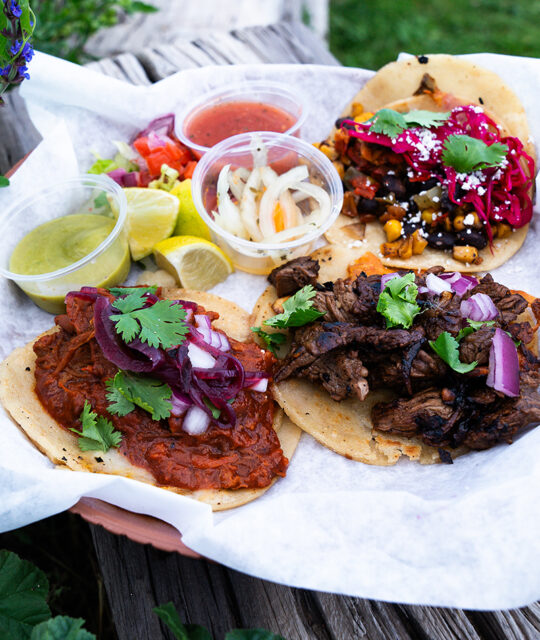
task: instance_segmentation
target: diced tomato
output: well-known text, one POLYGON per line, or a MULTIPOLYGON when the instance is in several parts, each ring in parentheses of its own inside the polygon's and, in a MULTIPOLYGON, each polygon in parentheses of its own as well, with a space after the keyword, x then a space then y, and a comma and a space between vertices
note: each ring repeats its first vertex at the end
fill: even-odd
POLYGON ((353 187, 356 194, 367 199, 373 199, 379 187, 377 183, 367 176, 358 176, 351 179, 351 184, 353 187))
POLYGON ((183 175, 183 179, 191 179, 193 175, 194 170, 197 164, 197 161, 192 161, 187 162, 186 168, 183 175))
POLYGON ((148 144, 148 138, 143 137, 136 139, 133 143, 133 145, 140 155, 144 157, 150 153, 150 150, 148 144))

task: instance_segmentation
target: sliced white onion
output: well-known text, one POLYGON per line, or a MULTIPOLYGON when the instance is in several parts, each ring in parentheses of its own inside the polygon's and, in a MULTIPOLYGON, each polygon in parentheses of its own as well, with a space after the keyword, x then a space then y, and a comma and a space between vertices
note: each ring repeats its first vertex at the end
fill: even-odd
POLYGON ((194 317, 196 326, 204 341, 208 344, 220 350, 225 352, 230 350, 230 344, 226 335, 211 328, 211 322, 208 316, 201 314, 196 314, 194 317))
POLYGON ((310 197, 307 193, 300 191, 294 191, 292 194, 293 200, 297 203, 298 203, 310 197))
POLYGON ((331 202, 330 195, 321 187, 308 182, 300 182, 293 185, 292 189, 302 192, 316 200, 318 202, 319 206, 325 217, 330 214, 331 206, 331 202))
POLYGON ((279 197, 278 201, 284 213, 284 230, 294 227, 302 223, 303 221, 302 215, 292 198, 291 194, 289 190, 285 190, 279 197))
POLYGON ((264 238, 275 234, 276 230, 274 225, 273 216, 274 209, 281 193, 288 189, 297 188, 297 184, 308 177, 308 168, 304 165, 291 169, 277 178, 265 191, 260 201, 259 210, 259 224, 261 233, 264 238))
POLYGON ((192 406, 188 411, 184 418, 182 425, 183 430, 192 435, 200 435, 206 431, 210 423, 210 416, 198 406, 192 406))
POLYGON ((261 392, 266 392, 268 385, 268 378, 263 378, 248 387, 251 390, 261 392))
POLYGON ((234 172, 229 172, 228 176, 229 186, 230 190, 235 198, 240 202, 245 186, 245 182, 249 176, 249 171, 246 170, 247 174, 244 180, 239 174, 239 169, 234 172))
POLYGON ((260 168, 255 168, 250 174, 246 182, 240 202, 240 214, 242 222, 252 240, 260 242, 263 238, 257 222, 257 209, 256 198, 261 188, 262 180, 260 168))
POLYGON ((308 224, 304 224, 288 229, 287 229, 264 238, 264 241, 270 243, 280 243, 290 241, 307 234, 313 231, 318 226, 314 223, 310 223, 308 224))
POLYGON ((269 187, 278 177, 278 174, 269 166, 260 167, 261 178, 263 183, 265 187, 269 187))
POLYGON ((218 213, 214 212, 214 218, 217 224, 230 233, 235 235, 241 238, 248 239, 247 233, 242 221, 238 208, 232 201, 229 195, 229 178, 230 164, 224 166, 220 172, 217 183, 218 213))
POLYGON ((193 343, 188 343, 188 356, 191 363, 193 367, 197 368, 206 369, 210 369, 214 366, 216 361, 214 357, 193 343))
POLYGON ((268 164, 268 152, 267 148, 259 134, 256 133, 252 135, 250 145, 250 149, 253 159, 253 165, 255 168, 267 166, 268 164))

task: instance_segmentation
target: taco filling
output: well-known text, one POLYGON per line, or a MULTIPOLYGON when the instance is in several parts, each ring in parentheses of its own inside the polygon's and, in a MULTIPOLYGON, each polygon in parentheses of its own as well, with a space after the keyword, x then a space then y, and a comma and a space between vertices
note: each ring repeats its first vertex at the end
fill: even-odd
POLYGON ((260 488, 269 486, 274 478, 285 475, 287 463, 274 428, 274 403, 266 388, 275 366, 275 357, 252 343, 238 342, 211 326, 219 315, 187 300, 163 300, 159 288, 141 288, 108 290, 85 287, 80 291, 67 294, 65 314, 56 317, 57 331, 46 334, 35 342, 35 391, 44 408, 62 428, 77 433, 80 451, 92 450, 99 462, 100 452, 115 447, 134 465, 150 472, 158 484, 187 490, 260 488))
MULTIPOLYGON (((509 442, 520 429, 540 419, 540 361, 533 352, 540 315, 540 300, 525 297, 494 281, 489 273, 481 279, 456 273, 444 273, 443 267, 434 267, 420 274, 405 271, 366 275, 364 263, 358 269, 349 267, 349 277, 323 283, 314 281, 319 267, 311 263, 312 284, 305 285, 306 259, 296 269, 295 260, 277 270, 270 276, 279 296, 282 282, 290 298, 276 301, 284 311, 261 323, 278 329, 289 328, 292 343, 275 376, 278 390, 283 381, 302 378, 324 389, 330 399, 319 412, 319 419, 328 422, 339 435, 340 405, 354 400, 358 412, 374 390, 391 390, 393 399, 370 405, 371 426, 380 433, 408 438, 417 437, 425 444, 438 448, 442 461, 450 461, 448 450, 463 445, 473 449, 486 449, 502 441, 509 442), (528 308, 531 322, 522 317, 528 308), (298 271, 296 292, 292 285, 298 271)), ((286 411, 294 405, 293 393, 284 406, 286 411)))
POLYGON ((531 192, 535 173, 534 159, 525 152, 522 142, 516 137, 504 135, 501 127, 479 105, 463 105, 444 112, 412 110, 405 114, 386 107, 374 113, 358 113, 354 119, 344 118, 338 120, 334 143, 337 162, 342 169, 345 194, 342 213, 363 222, 380 221, 388 240, 379 247, 383 258, 408 259, 423 252, 426 247, 451 252, 454 259, 467 264, 479 264, 482 260, 479 251, 491 245, 494 239, 507 238, 515 230, 528 225, 532 216, 531 192))

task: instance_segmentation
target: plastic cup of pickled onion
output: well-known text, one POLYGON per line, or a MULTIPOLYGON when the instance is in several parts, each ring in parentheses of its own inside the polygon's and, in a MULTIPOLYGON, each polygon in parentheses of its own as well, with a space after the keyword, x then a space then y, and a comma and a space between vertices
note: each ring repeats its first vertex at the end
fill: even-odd
POLYGON ((216 144, 231 136, 252 131, 271 131, 300 137, 301 128, 307 117, 307 104, 302 95, 277 82, 246 81, 212 90, 202 95, 189 105, 176 119, 176 136, 194 152, 195 156, 200 157, 216 144))
POLYGON ((323 233, 333 224, 340 212, 343 201, 343 189, 341 179, 329 159, 311 144, 292 136, 270 132, 252 132, 233 136, 219 143, 206 153, 198 163, 192 178, 192 195, 197 210, 210 229, 214 240, 230 258, 237 269, 257 274, 266 274, 284 262, 309 253, 323 233))

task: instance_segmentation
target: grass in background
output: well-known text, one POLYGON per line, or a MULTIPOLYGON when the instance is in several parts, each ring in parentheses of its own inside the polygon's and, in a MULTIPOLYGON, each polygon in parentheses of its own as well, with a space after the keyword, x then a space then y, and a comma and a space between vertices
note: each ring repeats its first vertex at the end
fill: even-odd
POLYGON ((415 54, 432 53, 448 53, 452 54, 484 52, 540 57, 540 0, 413 0, 330 0, 330 50, 344 65, 375 69, 396 58, 398 52, 405 51, 415 54))

